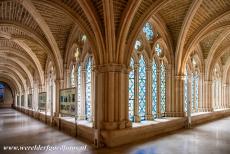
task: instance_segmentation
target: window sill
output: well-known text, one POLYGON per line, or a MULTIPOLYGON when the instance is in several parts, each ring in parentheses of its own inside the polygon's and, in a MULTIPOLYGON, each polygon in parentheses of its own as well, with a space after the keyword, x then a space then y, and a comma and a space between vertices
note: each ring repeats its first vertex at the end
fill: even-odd
POLYGON ((87 127, 91 127, 92 128, 93 127, 93 123, 86 120, 79 120, 75 121, 75 118, 71 117, 60 117, 60 119, 74 124, 79 125, 86 126, 87 127))
POLYGON ((148 120, 142 121, 138 123, 134 122, 133 124, 132 122, 132 127, 134 128, 138 127, 149 126, 150 125, 162 123, 176 120, 184 118, 182 117, 165 117, 163 118, 159 118, 152 120, 148 120))

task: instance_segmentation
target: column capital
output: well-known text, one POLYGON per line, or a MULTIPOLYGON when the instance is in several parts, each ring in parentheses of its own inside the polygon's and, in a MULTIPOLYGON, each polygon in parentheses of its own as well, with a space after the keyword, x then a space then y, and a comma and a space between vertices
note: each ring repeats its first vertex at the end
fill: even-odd
POLYGON ((139 68, 139 64, 134 64, 134 70, 137 70, 139 68))
POLYGON ((64 65, 63 65, 65 69, 68 69, 67 64, 66 62, 64 65))
POLYGON ((16 0, 16 2, 22 4, 24 0, 16 0))
POLYGON ((106 65, 97 65, 93 66, 93 71, 101 73, 110 72, 120 72, 127 73, 129 72, 129 68, 127 66, 120 64, 110 64, 106 65))
POLYGON ((204 80, 204 84, 205 83, 209 85, 212 85, 213 83, 213 81, 211 80, 204 80))
POLYGON ((175 75, 175 79, 178 80, 185 80, 186 76, 184 75, 175 75))
POLYGON ((55 82, 56 86, 58 84, 59 85, 63 85, 64 83, 64 79, 56 79, 55 82))
POLYGON ((147 64, 146 67, 146 71, 151 71, 152 69, 152 65, 151 64, 147 64))
POLYGON ((39 84, 39 80, 34 80, 33 83, 35 84, 39 84))
POLYGON ((64 79, 56 79, 55 82, 60 82, 64 81, 64 79))

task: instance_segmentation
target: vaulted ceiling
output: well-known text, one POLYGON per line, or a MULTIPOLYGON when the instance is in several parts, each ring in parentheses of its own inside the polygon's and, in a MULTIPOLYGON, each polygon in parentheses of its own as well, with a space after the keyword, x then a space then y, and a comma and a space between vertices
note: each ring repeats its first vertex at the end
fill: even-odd
POLYGON ((32 87, 34 80, 44 84, 47 61, 52 60, 59 78, 63 78, 63 72, 65 64, 70 60, 69 53, 74 43, 78 42, 79 37, 86 34, 92 48, 96 64, 122 63, 126 64, 128 52, 142 27, 151 17, 158 18, 165 25, 170 36, 172 48, 175 59, 175 64, 176 74, 181 72, 185 57, 198 45, 202 51, 203 57, 207 60, 210 67, 220 60, 224 66, 230 59, 230 0, 0 0, 0 71, 1 69, 0 78, 5 78, 9 77, 9 81, 16 79, 18 83, 27 83, 23 87, 27 86, 32 87), (16 77, 13 79, 12 75, 16 77))

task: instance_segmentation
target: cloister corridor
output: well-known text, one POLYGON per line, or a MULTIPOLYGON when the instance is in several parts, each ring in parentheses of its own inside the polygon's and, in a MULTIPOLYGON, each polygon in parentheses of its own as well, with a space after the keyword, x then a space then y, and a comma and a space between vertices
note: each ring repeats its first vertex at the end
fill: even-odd
MULTIPOLYGON (((94 154, 230 154, 230 124, 230 117, 228 117, 215 121, 200 125, 191 129, 184 129, 151 139, 140 141, 114 148, 96 149, 93 145, 82 139, 72 137, 49 126, 48 126, 41 122, 19 112, 12 109, 0 109, 0 147, 5 146, 13 145, 17 146, 24 145, 55 145, 57 146, 62 145, 87 146, 83 151, 65 151, 65 153, 69 153, 94 154)), ((25 154, 29 153, 56 154, 62 154, 63 151, 27 151, 4 151, 1 148, 0 153, 2 154, 13 153, 20 153, 25 154)))

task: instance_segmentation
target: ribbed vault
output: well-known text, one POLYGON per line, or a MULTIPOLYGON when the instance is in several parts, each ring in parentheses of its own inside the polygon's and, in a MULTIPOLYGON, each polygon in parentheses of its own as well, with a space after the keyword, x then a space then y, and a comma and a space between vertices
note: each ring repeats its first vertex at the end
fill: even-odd
POLYGON ((175 75, 183 75, 185 70, 185 66, 189 57, 194 51, 198 49, 205 62, 204 67, 206 80, 210 80, 212 69, 218 61, 228 70, 230 58, 230 1, 228 0, 124 0, 22 0, 0 0, 0 70, 4 75, 4 81, 8 77, 15 82, 14 86, 18 89, 23 89, 25 84, 32 88, 35 83, 45 86, 46 77, 45 74, 49 62, 52 61, 56 74, 56 80, 64 80, 65 70, 73 58, 71 57, 77 48, 84 50, 81 39, 84 34, 87 38, 87 49, 93 54, 95 65, 117 65, 127 67, 133 50, 134 44, 143 27, 146 22, 152 22, 161 29, 161 33, 169 46, 169 51, 175 73, 175 75))

